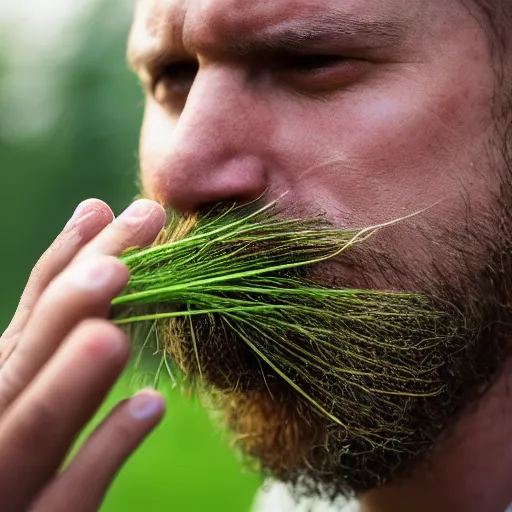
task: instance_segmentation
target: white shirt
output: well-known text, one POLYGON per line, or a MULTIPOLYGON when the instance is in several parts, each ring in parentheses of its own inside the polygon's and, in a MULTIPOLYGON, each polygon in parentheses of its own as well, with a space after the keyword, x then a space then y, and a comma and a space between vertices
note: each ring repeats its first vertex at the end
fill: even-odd
MULTIPOLYGON (((340 499, 332 503, 318 499, 309 499, 301 500, 298 504, 292 497, 286 485, 278 482, 267 482, 256 496, 251 512, 358 512, 359 509, 357 501, 347 501, 340 499)), ((507 512, 512 512, 512 504, 504 511, 507 512)))
POLYGON ((288 488, 285 484, 277 482, 267 482, 256 496, 251 512, 358 512, 358 506, 356 501, 352 501, 348 502, 342 498, 338 499, 333 503, 317 498, 313 498, 303 499, 298 502, 293 498, 288 488))

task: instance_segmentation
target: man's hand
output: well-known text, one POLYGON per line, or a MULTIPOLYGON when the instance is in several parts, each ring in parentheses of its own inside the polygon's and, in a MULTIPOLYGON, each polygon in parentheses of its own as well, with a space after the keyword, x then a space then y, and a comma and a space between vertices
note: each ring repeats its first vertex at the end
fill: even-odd
POLYGON ((91 418, 120 375, 129 358, 129 346, 124 334, 107 319, 111 301, 125 286, 129 278, 128 270, 117 258, 126 248, 150 244, 165 224, 165 212, 157 203, 145 200, 137 201, 116 219, 107 205, 96 199, 81 203, 70 222, 34 268, 11 324, 0 339, 0 510, 12 512, 30 510, 34 512, 91 512, 97 510, 118 469, 160 420, 164 410, 163 397, 152 391, 144 391, 117 406, 90 437, 66 469, 58 472, 76 436, 91 418))

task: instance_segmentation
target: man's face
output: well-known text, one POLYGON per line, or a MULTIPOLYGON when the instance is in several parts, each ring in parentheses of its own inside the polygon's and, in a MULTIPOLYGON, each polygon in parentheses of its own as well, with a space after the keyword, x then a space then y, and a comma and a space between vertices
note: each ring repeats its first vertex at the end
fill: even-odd
MULTIPOLYGON (((179 210, 194 211, 219 201, 249 201, 266 193, 274 198, 287 191, 287 203, 302 214, 323 212, 340 226, 360 227, 390 220, 436 205, 420 219, 431 219, 457 233, 466 226, 468 197, 475 208, 489 203, 489 193, 500 184, 487 171, 489 163, 485 148, 493 132, 490 104, 495 85, 485 32, 464 5, 456 1, 366 0, 335 1, 281 0, 277 2, 228 0, 141 0, 130 45, 130 56, 148 89, 141 147, 141 165, 144 190, 151 196, 179 210)), ((393 232, 393 245, 401 244, 405 256, 416 265, 430 267, 436 249, 428 237, 413 233, 417 227, 413 221, 393 232)), ((372 276, 373 285, 393 284, 393 276, 372 276)), ((443 263, 453 269, 455 263, 444 258, 443 263)))
POLYGON ((321 273, 326 282, 352 286, 405 291, 434 292, 453 298, 472 297, 467 311, 477 309, 478 294, 488 283, 480 284, 480 276, 498 250, 497 203, 504 191, 492 106, 495 82, 486 34, 469 5, 453 0, 140 0, 130 43, 129 57, 148 90, 141 144, 142 181, 146 194, 180 211, 197 211, 219 202, 246 202, 262 197, 275 198, 286 192, 285 205, 296 214, 309 215, 322 212, 339 227, 362 227, 388 221, 422 210, 420 214, 391 228, 348 265, 339 264, 321 273))

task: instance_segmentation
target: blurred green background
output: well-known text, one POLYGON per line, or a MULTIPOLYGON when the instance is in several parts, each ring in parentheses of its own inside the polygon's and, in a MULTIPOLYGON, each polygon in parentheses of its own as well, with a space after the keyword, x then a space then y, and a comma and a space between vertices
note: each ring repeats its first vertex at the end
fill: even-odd
MULTIPOLYGON (((103 199, 118 213, 128 204, 136 192, 137 142, 143 103, 142 92, 125 64, 125 43, 129 28, 132 8, 131 0, 16 0, 0 0, 0 168, 1 174, 0 229, 2 233, 0 264, 2 285, 0 299, 0 332, 7 326, 32 266, 62 228, 78 203, 85 198, 96 197, 103 199)), ((198 404, 181 397, 178 391, 167 391, 168 412, 164 422, 127 464, 112 488, 102 509, 106 512, 135 511, 247 511, 260 481, 259 476, 246 470, 198 404)), ((99 421, 111 405, 135 391, 129 370, 110 397, 95 422, 99 421)))

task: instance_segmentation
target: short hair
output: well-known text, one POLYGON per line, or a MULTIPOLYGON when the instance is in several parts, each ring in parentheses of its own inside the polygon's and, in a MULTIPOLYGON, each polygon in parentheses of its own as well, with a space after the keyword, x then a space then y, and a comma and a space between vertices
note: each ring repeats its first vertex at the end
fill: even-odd
POLYGON ((481 25, 487 36, 490 52, 492 59, 492 65, 495 73, 497 90, 508 93, 507 109, 510 109, 510 95, 512 88, 512 0, 462 0, 472 15, 481 25))
POLYGON ((512 44, 512 0, 474 0, 480 12, 483 16, 488 29, 490 29, 492 38, 493 49, 503 54, 507 53, 511 50, 512 44))

